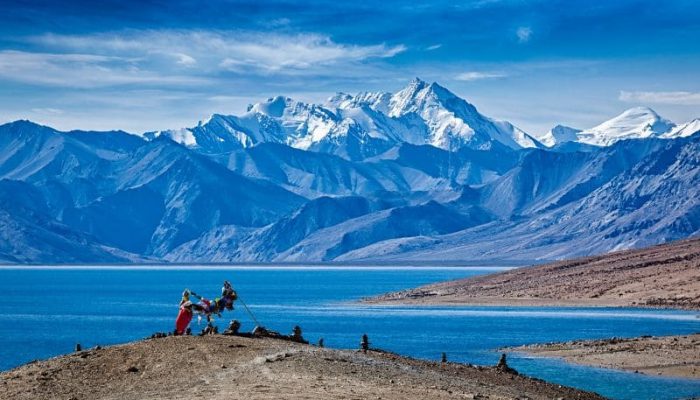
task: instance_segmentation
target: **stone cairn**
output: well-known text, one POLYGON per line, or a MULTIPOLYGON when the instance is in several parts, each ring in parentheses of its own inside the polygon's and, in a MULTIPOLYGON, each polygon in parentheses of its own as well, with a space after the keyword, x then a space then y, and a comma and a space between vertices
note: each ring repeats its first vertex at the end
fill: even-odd
POLYGON ((214 325, 209 324, 200 332, 199 336, 203 336, 208 335, 218 334, 218 327, 214 325))
POLYGON ((367 334, 363 334, 361 340, 360 345, 360 349, 364 352, 366 353, 369 350, 370 342, 369 342, 367 334))
POLYGON ((225 335, 238 335, 241 324, 238 320, 232 320, 229 325, 227 329, 222 333, 225 335))
POLYGON ((289 338, 293 341, 301 343, 309 343, 303 338, 301 329, 298 325, 293 327, 291 338, 289 338))
POLYGON ((503 353, 500 358, 497 365, 496 366, 496 370, 501 373, 505 373, 517 375, 519 373, 514 369, 512 368, 507 365, 506 357, 506 353, 503 353))

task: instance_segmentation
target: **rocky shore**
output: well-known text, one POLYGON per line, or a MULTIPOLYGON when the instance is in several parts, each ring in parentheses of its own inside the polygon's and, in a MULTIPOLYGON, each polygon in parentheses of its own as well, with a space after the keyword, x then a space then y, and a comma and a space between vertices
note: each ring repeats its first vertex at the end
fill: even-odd
POLYGON ((533 267, 525 267, 504 272, 430 285, 388 294, 364 300, 369 303, 404 304, 449 304, 472 305, 535 306, 593 306, 669 308, 700 310, 700 239, 691 239, 639 250, 622 251, 599 256, 564 261, 533 267))
POLYGON ((504 364, 496 367, 479 367, 460 364, 422 361, 375 350, 334 350, 281 339, 215 335, 197 336, 160 337, 122 345, 79 351, 44 361, 37 361, 0 374, 0 398, 9 400, 22 399, 117 399, 121 400, 140 399, 378 399, 401 400, 415 398, 446 399, 603 399, 598 395, 518 375, 504 364))
POLYGON ((644 374, 696 378, 700 378, 700 334, 655 337, 647 336, 636 338, 615 338, 600 340, 575 341, 524 346, 506 349, 509 351, 522 352, 538 356, 563 358, 567 361, 574 363, 599 367, 622 369, 644 374))

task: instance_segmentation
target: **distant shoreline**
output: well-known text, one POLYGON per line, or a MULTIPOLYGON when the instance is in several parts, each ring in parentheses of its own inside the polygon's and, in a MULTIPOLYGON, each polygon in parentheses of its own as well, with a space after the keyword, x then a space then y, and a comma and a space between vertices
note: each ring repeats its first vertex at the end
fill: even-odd
POLYGON ((87 264, 65 265, 0 265, 0 271, 5 270, 126 270, 134 271, 145 270, 250 270, 408 270, 471 270, 502 271, 519 268, 515 266, 461 265, 366 265, 334 264, 218 264, 115 264, 95 265, 87 264))
POLYGON ((417 288, 387 294, 363 300, 367 304, 446 305, 542 306, 663 308, 671 309, 700 310, 700 239, 689 239, 643 249, 622 251, 593 257, 575 259, 532 267, 515 269, 463 279, 433 284, 417 288))
POLYGON ((652 337, 648 336, 633 338, 616 338, 596 340, 581 340, 562 343, 551 343, 520 346, 502 349, 508 352, 522 353, 540 357, 555 358, 561 358, 571 363, 590 366, 626 370, 641 374, 700 379, 700 334, 696 334, 652 337))
POLYGON ((302 261, 296 262, 235 262, 231 263, 221 262, 193 262, 181 263, 177 262, 169 263, 165 262, 141 263, 23 263, 0 263, 0 268, 17 267, 130 267, 134 268, 151 267, 265 267, 392 267, 400 268, 413 267, 457 268, 468 267, 522 267, 542 263, 542 261, 524 260, 468 260, 446 261, 434 260, 402 261, 362 261, 326 262, 312 261, 306 262, 302 261))
POLYGON ((530 298, 526 299, 488 298, 490 297, 453 300, 441 299, 438 301, 432 301, 429 299, 407 299, 399 301, 395 300, 385 300, 380 297, 366 298, 361 300, 361 303, 368 305, 374 305, 384 307, 399 307, 403 306, 420 307, 489 307, 535 308, 539 307, 554 308, 607 309, 633 309, 654 310, 677 311, 700 311, 700 308, 688 308, 680 307, 658 306, 639 304, 633 305, 622 302, 613 302, 603 301, 597 302, 582 300, 558 300, 530 298))

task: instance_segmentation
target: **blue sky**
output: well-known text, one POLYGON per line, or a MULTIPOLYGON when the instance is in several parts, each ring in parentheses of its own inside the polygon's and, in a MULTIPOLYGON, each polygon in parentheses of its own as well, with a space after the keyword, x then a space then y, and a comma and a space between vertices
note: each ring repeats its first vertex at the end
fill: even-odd
POLYGON ((123 129, 135 132, 195 125, 212 113, 239 114, 248 104, 279 94, 310 101, 322 101, 336 91, 397 90, 415 76, 438 82, 475 104, 482 114, 508 120, 536 136, 558 123, 586 129, 633 106, 646 105, 678 123, 700 116, 700 5, 696 0, 550 1, 491 0, 412 2, 390 0, 341 2, 276 0, 272 1, 151 1, 107 0, 94 5, 79 1, 22 1, 5 3, 0 20, 0 122, 26 118, 62 129, 123 129))

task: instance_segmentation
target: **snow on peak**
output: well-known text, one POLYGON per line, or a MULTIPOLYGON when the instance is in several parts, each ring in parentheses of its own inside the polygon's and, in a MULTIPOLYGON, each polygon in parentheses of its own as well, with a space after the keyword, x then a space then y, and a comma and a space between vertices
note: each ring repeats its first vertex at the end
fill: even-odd
POLYGON ((627 110, 615 117, 593 128, 581 132, 577 134, 579 142, 592 145, 601 146, 609 146, 620 140, 659 137, 668 132, 675 126, 672 122, 661 117, 653 110, 647 107, 636 107, 627 110))
POLYGON ((385 114, 388 114, 388 105, 392 94, 387 92, 360 92, 354 96, 340 92, 327 100, 326 107, 338 109, 345 109, 367 107, 385 114))
POLYGON ((170 136, 172 140, 176 142, 184 145, 190 147, 195 146, 197 143, 195 138, 191 131, 184 129, 179 129, 170 132, 170 136))
POLYGON ((326 101, 325 106, 329 108, 346 108, 342 105, 346 105, 353 101, 353 96, 349 94, 342 92, 337 92, 336 94, 330 97, 326 101))
POLYGON ((539 147, 539 143, 526 133, 507 122, 494 120, 480 114, 474 106, 435 82, 429 84, 417 78, 410 82, 408 86, 394 94, 389 101, 389 116, 400 117, 410 114, 417 114, 427 124, 430 135, 427 142, 431 145, 445 149, 453 149, 465 146, 481 149, 488 149, 496 142, 514 149, 519 149, 525 147, 539 147))
POLYGON ((540 138, 540 142, 544 145, 548 147, 552 147, 559 144, 568 142, 577 141, 578 138, 577 135, 581 130, 562 125, 557 125, 549 131, 542 137, 540 138))
POLYGON ((418 78, 414 78, 405 88, 392 95, 389 104, 388 115, 394 117, 398 117, 405 114, 413 112, 420 114, 423 109, 430 106, 435 106, 446 96, 453 95, 448 91, 435 83, 429 84, 423 81, 418 78), (442 90, 437 90, 439 88, 442 90))
POLYGON ((381 92, 361 92, 355 95, 339 93, 331 97, 322 105, 300 102, 284 96, 276 96, 250 106, 245 114, 237 116, 214 115, 194 128, 169 131, 170 136, 189 146, 206 147, 205 151, 220 153, 232 148, 248 147, 263 142, 275 142, 306 150, 329 148, 321 143, 331 140, 335 149, 349 134, 360 139, 361 146, 378 146, 382 148, 402 143, 429 144, 443 149, 456 150, 464 146, 476 149, 490 149, 496 142, 514 149, 526 147, 540 147, 540 143, 510 123, 491 119, 480 114, 474 106, 435 82, 430 84, 416 77, 404 88, 395 93, 381 92))
POLYGON ((700 131, 700 118, 697 118, 689 122, 677 126, 670 131, 663 135, 664 138, 673 138, 686 137, 691 136, 700 131))
POLYGON ((254 104, 250 111, 254 112, 258 112, 264 114, 274 117, 281 117, 286 109, 294 103, 292 99, 281 96, 275 96, 275 97, 267 99, 267 101, 254 104))
POLYGON ((148 132, 143 135, 144 138, 148 140, 152 140, 163 137, 164 138, 168 138, 173 141, 177 143, 181 144, 187 147, 193 147, 197 146, 197 141, 191 130, 186 128, 182 128, 178 129, 173 129, 169 130, 148 132))

